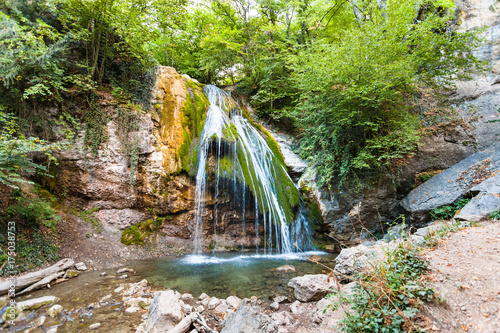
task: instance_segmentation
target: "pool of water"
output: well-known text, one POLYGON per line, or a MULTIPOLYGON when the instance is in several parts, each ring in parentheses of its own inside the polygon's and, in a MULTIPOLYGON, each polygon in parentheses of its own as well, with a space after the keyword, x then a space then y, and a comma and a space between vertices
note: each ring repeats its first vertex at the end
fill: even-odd
POLYGON ((190 255, 182 257, 154 259, 130 262, 128 266, 136 270, 141 277, 146 279, 156 288, 171 288, 182 293, 189 292, 196 296, 204 292, 211 296, 222 298, 231 295, 236 295, 241 298, 255 296, 266 302, 277 295, 284 295, 291 296, 293 290, 287 286, 289 280, 294 277, 309 274, 316 274, 329 271, 326 267, 307 260, 307 256, 315 255, 320 257, 324 265, 333 268, 335 255, 319 252, 308 252, 304 254, 261 255, 236 253, 225 253, 213 255, 190 255), (274 270, 282 265, 290 265, 295 268, 295 272, 274 270))

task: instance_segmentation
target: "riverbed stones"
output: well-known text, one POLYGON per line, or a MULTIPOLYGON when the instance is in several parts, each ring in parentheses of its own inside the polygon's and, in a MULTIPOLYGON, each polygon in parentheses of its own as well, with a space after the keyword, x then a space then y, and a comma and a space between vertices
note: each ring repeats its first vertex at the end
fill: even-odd
POLYGON ((288 298, 285 296, 277 296, 273 298, 273 302, 275 302, 280 303, 278 304, 284 303, 288 301, 288 298))
POLYGON ((54 296, 43 296, 43 297, 27 300, 20 302, 18 302, 16 307, 21 311, 28 310, 34 310, 38 309, 43 306, 48 305, 55 303, 60 299, 54 296))
POLYGON ((209 298, 209 297, 206 293, 202 293, 199 297, 199 300, 203 300, 207 298, 209 298))
POLYGON ((119 293, 123 291, 125 288, 122 286, 115 288, 114 291, 115 293, 119 293))
POLYGON ((95 324, 91 324, 89 327, 90 330, 96 330, 101 327, 101 323, 93 323, 95 324))
POLYGON ((213 297, 213 299, 212 297, 208 303, 207 308, 211 310, 216 308, 221 302, 221 300, 215 297, 213 297))
POLYGON ((47 310, 47 314, 51 317, 53 318, 59 314, 63 311, 63 307, 61 305, 57 304, 55 305, 54 305, 47 310))
POLYGON ((279 304, 278 302, 272 302, 270 305, 271 310, 275 311, 279 310, 280 305, 279 304))
POLYGON ((130 314, 135 313, 141 310, 139 309, 141 308, 134 306, 130 306, 132 307, 128 307, 125 311, 125 312, 130 314))
POLYGON ((42 315, 43 316, 38 317, 36 321, 35 322, 34 326, 36 327, 40 327, 41 326, 45 323, 46 319, 46 316, 42 315))
POLYGON ((161 333, 166 332, 177 325, 183 318, 181 306, 179 302, 179 294, 171 290, 167 290, 165 291, 160 291, 155 293, 155 297, 149 309, 149 318, 146 327, 146 331, 152 333, 161 333))
POLYGON ((226 301, 229 307, 234 308, 232 309, 237 310, 241 304, 243 300, 236 296, 230 296, 228 297, 227 297, 226 301))
POLYGON ((192 300, 194 298, 192 294, 188 293, 185 293, 181 295, 181 300, 185 301, 192 300))
POLYGON ((216 307, 214 311, 217 313, 226 313, 229 309, 229 307, 226 301, 224 300, 223 299, 217 307, 216 307))
POLYGON ((227 320, 224 322, 224 326, 221 331, 221 333, 268 333, 277 331, 276 325, 270 317, 266 315, 262 309, 258 306, 252 305, 250 299, 244 299, 237 312, 229 316, 227 320))
POLYGON ((290 265, 284 265, 271 270, 275 271, 286 272, 286 273, 291 272, 296 272, 296 268, 294 266, 290 265))
POLYGON ((80 263, 76 263, 75 266, 76 269, 82 271, 86 271, 87 269, 86 265, 82 262, 78 262, 80 263))
POLYGON ((309 302, 318 300, 324 297, 335 289, 335 284, 334 279, 325 274, 318 274, 314 275, 306 275, 294 278, 289 281, 288 286, 294 288, 294 294, 296 299, 302 302, 309 302))
POLYGON ((47 333, 57 333, 58 331, 58 329, 56 325, 55 327, 51 327, 50 329, 45 332, 47 333))

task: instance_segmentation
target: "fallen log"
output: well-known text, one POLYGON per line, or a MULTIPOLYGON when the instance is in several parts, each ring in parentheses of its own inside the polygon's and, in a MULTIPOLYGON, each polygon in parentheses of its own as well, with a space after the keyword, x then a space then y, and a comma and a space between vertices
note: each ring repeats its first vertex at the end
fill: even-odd
MULTIPOLYGON (((28 273, 15 278, 15 289, 17 290, 25 288, 55 273, 66 270, 74 265, 74 261, 69 258, 65 258, 53 265, 44 269, 37 271, 28 273)), ((5 280, 0 282, 0 296, 8 293, 10 285, 9 280, 5 280)))
POLYGON ((16 293, 16 295, 21 295, 37 289, 42 288, 46 286, 52 281, 60 277, 64 274, 64 271, 60 272, 58 272, 50 275, 35 283, 20 292, 16 293))

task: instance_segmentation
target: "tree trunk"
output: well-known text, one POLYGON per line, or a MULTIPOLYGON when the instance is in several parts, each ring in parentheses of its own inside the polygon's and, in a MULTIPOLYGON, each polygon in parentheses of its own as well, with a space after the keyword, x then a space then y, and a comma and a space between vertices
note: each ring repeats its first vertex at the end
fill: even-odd
MULTIPOLYGON (((15 289, 18 290, 24 288, 33 284, 55 273, 66 270, 74 265, 74 260, 66 258, 58 262, 54 265, 44 269, 37 271, 25 274, 15 278, 15 289)), ((0 295, 8 294, 10 284, 8 279, 0 282, 0 295)))

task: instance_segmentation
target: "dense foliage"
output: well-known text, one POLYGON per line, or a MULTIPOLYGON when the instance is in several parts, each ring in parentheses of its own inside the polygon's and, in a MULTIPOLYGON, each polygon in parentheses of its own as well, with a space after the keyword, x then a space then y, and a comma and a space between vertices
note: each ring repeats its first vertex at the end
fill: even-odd
POLYGON ((156 64, 169 65, 206 83, 236 84, 236 92, 249 95, 258 115, 274 120, 299 136, 301 156, 315 161, 320 183, 329 184, 364 180, 390 167, 394 160, 403 157, 415 148, 423 115, 418 103, 422 90, 442 91, 453 86, 453 80, 465 78, 481 65, 470 53, 480 42, 473 33, 455 30, 455 8, 452 0, 349 0, 322 1, 298 0, 209 0, 193 3, 182 0, 98 0, 34 0, 30 2, 4 1, 0 6, 0 104, 5 111, 23 118, 23 134, 50 135, 41 106, 51 103, 64 110, 64 100, 76 95, 86 103, 88 112, 68 115, 85 120, 89 134, 87 143, 93 152, 106 138, 99 126, 109 115, 103 114, 95 104, 97 89, 107 89, 145 106, 153 77, 150 67, 156 64))

